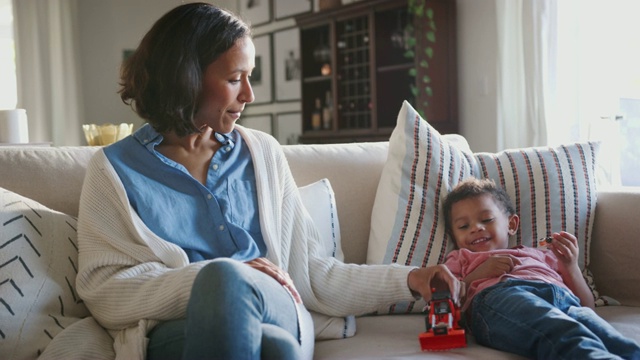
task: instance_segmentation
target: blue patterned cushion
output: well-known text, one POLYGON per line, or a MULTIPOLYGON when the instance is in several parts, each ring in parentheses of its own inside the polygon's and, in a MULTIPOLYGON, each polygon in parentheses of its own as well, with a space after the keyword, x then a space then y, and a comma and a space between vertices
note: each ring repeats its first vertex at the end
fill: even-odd
MULTIPOLYGON (((453 248, 453 243, 446 237, 441 205, 442 200, 457 183, 468 177, 492 178, 505 189, 510 196, 521 219, 520 229, 510 240, 510 245, 537 246, 537 240, 553 232, 564 230, 577 235, 581 254, 579 265, 597 297, 589 269, 589 247, 596 204, 595 169, 599 143, 579 143, 555 147, 541 147, 507 150, 496 153, 473 153, 463 150, 446 140, 405 101, 399 114, 397 125, 390 139, 388 159, 383 169, 373 209, 367 261, 371 264, 392 263, 419 266, 428 266, 440 263, 453 248)), ((425 304, 397 304, 380 312, 403 312, 420 311, 425 304)))

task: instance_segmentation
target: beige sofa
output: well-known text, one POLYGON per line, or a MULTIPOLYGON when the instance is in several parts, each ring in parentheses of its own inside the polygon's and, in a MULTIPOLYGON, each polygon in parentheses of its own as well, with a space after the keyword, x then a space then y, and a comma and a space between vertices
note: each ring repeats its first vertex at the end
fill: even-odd
MULTIPOLYGON (((283 147, 299 187, 327 177, 335 193, 343 249, 346 262, 364 263, 366 259, 371 214, 378 183, 387 154, 388 143, 372 143, 329 145, 296 145, 283 147)), ((640 204, 640 189, 599 190, 592 243, 591 266, 599 292, 615 299, 624 305, 600 307, 596 311, 623 333, 640 342, 640 256, 638 238, 640 231, 640 217, 636 214, 640 204)), ((95 151, 96 147, 31 147, 27 146, 7 147, 0 146, 0 187, 36 201, 47 207, 75 216, 78 210, 78 202, 86 164, 95 151)), ((401 359, 444 358, 505 359, 518 357, 479 346, 468 336, 468 348, 434 353, 421 353, 417 335, 424 330, 424 315, 387 315, 358 317, 356 335, 347 339, 315 342, 315 359, 401 359)), ((5 280, 0 269, 0 285, 5 280)), ((6 318, 0 313, 1 324, 6 318)))

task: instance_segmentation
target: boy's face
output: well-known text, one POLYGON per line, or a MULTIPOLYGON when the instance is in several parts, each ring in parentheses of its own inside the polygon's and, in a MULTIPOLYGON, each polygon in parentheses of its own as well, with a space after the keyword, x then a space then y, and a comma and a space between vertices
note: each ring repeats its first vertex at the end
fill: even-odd
POLYGON ((459 201, 453 204, 451 210, 451 214, 452 234, 459 249, 467 249, 474 252, 496 250, 508 248, 509 236, 515 234, 519 223, 519 219, 517 215, 507 215, 502 209, 493 199, 490 195, 483 195, 459 201))

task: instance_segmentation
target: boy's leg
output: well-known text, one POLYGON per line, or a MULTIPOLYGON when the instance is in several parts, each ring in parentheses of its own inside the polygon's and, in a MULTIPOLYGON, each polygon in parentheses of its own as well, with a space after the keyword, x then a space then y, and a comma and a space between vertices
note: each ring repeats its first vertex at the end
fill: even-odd
POLYGON ((634 341, 624 336, 610 324, 599 316, 591 308, 575 306, 570 306, 565 312, 570 316, 584 325, 600 338, 609 351, 626 359, 640 359, 640 346, 634 341))
POLYGON ((583 325, 568 316, 555 306, 556 302, 576 302, 576 297, 553 285, 537 282, 517 280, 510 280, 498 284, 479 293, 473 300, 471 326, 473 335, 480 344, 528 357, 543 358, 565 358, 614 359, 619 357, 611 355, 599 338, 583 325), (566 295, 570 296, 567 300, 566 295))

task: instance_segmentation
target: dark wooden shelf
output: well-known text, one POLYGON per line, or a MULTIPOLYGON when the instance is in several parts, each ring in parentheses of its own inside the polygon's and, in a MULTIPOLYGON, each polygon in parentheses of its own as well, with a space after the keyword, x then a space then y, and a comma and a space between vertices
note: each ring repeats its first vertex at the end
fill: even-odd
MULTIPOLYGON (((419 59, 405 59, 405 49, 390 39, 411 20, 407 12, 407 0, 370 0, 357 2, 315 13, 307 13, 295 18, 300 30, 302 77, 302 130, 301 143, 326 143, 372 141, 386 141, 396 124, 397 114, 404 100, 408 100, 418 109, 424 111, 429 122, 442 133, 457 132, 457 77, 455 31, 455 0, 431 0, 427 3, 433 10, 437 30, 433 56, 426 73, 417 66, 419 59), (330 94, 332 124, 328 129, 314 130, 310 121, 318 98, 325 107, 326 94, 330 94), (432 79, 433 97, 428 99, 430 104, 426 109, 420 106, 425 99, 415 99, 410 88, 426 75, 432 79), (331 53, 330 60, 314 59, 314 50, 320 45, 328 45, 331 53), (330 65, 331 73, 325 76, 320 75, 320 67, 325 64, 330 65), (410 69, 419 69, 417 77, 411 76, 410 69)), ((424 48, 424 38, 417 33, 418 49, 424 48)))
POLYGON ((305 77, 302 82, 309 83, 328 82, 329 82, 333 79, 329 76, 312 76, 310 77, 305 77))
POLYGON ((381 73, 393 71, 402 71, 406 70, 407 71, 416 66, 412 63, 405 63, 403 64, 399 64, 384 66, 379 66, 377 69, 378 72, 381 73))

